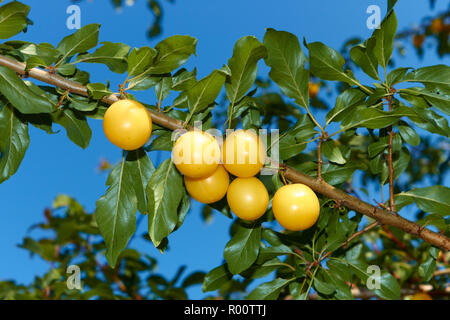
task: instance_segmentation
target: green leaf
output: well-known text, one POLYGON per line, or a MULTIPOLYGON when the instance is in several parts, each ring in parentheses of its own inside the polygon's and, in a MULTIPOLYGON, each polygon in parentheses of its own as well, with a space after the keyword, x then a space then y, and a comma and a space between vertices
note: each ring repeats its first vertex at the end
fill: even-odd
POLYGON ((227 80, 225 86, 228 99, 233 106, 240 100, 243 98, 253 85, 256 78, 258 61, 266 56, 266 50, 262 44, 260 43, 258 39, 252 36, 247 36, 239 39, 236 43, 233 50, 233 56, 229 59, 228 64, 231 71, 231 75, 227 80))
POLYGON ((88 63, 99 63, 104 64, 112 71, 118 73, 124 73, 127 69, 127 57, 130 47, 122 43, 102 42, 103 46, 98 49, 92 54, 87 54, 79 55, 74 62, 75 63, 83 62, 88 63))
POLYGON ((341 126, 342 130, 347 130, 351 128, 358 127, 364 127, 374 129, 384 128, 394 124, 398 122, 401 117, 407 116, 414 115, 414 112, 409 108, 400 106, 396 108, 391 112, 387 111, 383 111, 374 107, 370 108, 362 107, 355 111, 352 116, 343 119, 341 126))
POLYGON ((353 61, 368 75, 372 78, 376 80, 380 79, 378 72, 378 64, 377 59, 373 52, 375 44, 375 40, 373 37, 362 43, 357 45, 353 47, 350 51, 350 56, 353 61))
POLYGON ((450 116, 450 94, 443 91, 439 88, 433 88, 427 89, 429 88, 413 87, 415 88, 402 89, 398 90, 401 95, 405 93, 410 95, 419 96, 423 98, 431 105, 435 107, 450 116))
POLYGON ((170 158, 164 161, 152 175, 147 185, 146 191, 148 202, 148 230, 150 238, 156 247, 160 245, 162 240, 168 236, 173 231, 177 224, 178 220, 177 210, 182 199, 184 191, 183 180, 170 158))
POLYGON ((420 142, 420 136, 416 133, 417 132, 408 125, 399 125, 398 128, 402 139, 407 143, 413 146, 418 146, 420 142))
POLYGON ((224 257, 227 262, 229 271, 234 274, 238 274, 247 269, 255 262, 259 252, 261 237, 261 227, 259 226, 252 228, 246 226, 238 225, 238 229, 232 238, 227 244, 224 251, 224 257))
POLYGON ((406 74, 411 68, 407 67, 408 68, 398 68, 394 70, 391 71, 387 76, 387 82, 389 86, 392 86, 402 81, 406 74))
POLYGON ((403 81, 410 82, 418 82, 424 84, 425 87, 431 90, 434 89, 440 89, 443 93, 450 94, 450 66, 446 65, 436 65, 434 66, 429 66, 421 68, 414 70, 407 74, 403 81))
MULTIPOLYGON (((309 116, 303 113, 299 118, 297 123, 292 127, 285 132, 281 133, 279 139, 279 151, 280 159, 285 160, 297 155, 301 153, 305 149, 307 145, 307 141, 313 137, 317 133, 314 129, 315 125, 311 120, 309 116)), ((275 141, 271 143, 273 145, 275 141)))
POLYGON ((172 89, 175 90, 180 91, 184 91, 189 89, 197 83, 196 77, 197 73, 197 69, 195 67, 194 70, 190 72, 183 68, 182 68, 173 75, 172 80, 172 89))
POLYGON ((184 280, 181 286, 184 288, 186 288, 195 285, 204 283, 203 282, 205 277, 205 273, 203 272, 198 271, 191 274, 187 277, 184 280))
POLYGON ((379 140, 379 141, 372 143, 368 146, 368 153, 370 158, 372 158, 376 156, 387 148, 388 144, 388 137, 384 137, 379 140))
POLYGON ((18 77, 14 71, 4 66, 0 66, 0 91, 14 107, 24 114, 39 113, 49 113, 55 110, 55 106, 47 99, 35 93, 18 77))
POLYGON ((109 187, 105 194, 97 201, 96 206, 95 218, 107 247, 106 257, 111 267, 115 267, 119 254, 127 246, 128 242, 135 231, 136 223, 136 219, 137 201, 133 186, 135 183, 130 172, 130 166, 127 166, 125 156, 120 163, 114 167, 107 179, 106 185, 109 187))
POLYGON ((148 213, 148 205, 146 192, 147 184, 155 170, 155 168, 149 157, 147 155, 142 148, 135 150, 127 152, 126 165, 132 180, 134 181, 133 186, 134 190, 137 200, 137 209, 143 214, 148 213))
POLYGON ((323 271, 321 272, 319 271, 314 279, 314 280, 313 284, 315 289, 320 293, 325 295, 329 295, 333 293, 336 289, 330 277, 323 271))
POLYGON ((219 94, 224 84, 226 76, 226 73, 221 70, 214 70, 211 74, 197 82, 196 84, 187 91, 187 93, 189 108, 191 114, 199 113, 205 109, 211 104, 213 103, 219 94))
POLYGON ((112 91, 107 88, 105 84, 101 83, 89 83, 87 86, 88 91, 89 95, 92 99, 99 100, 103 98, 104 96, 108 96, 112 94, 112 91))
POLYGON ((246 300, 276 300, 278 297, 282 289, 288 285, 288 284, 294 280, 290 280, 279 278, 275 279, 275 280, 261 284, 256 288, 247 296, 246 300))
POLYGON ((6 180, 14 174, 18 169, 28 147, 29 143, 28 125, 19 118, 12 107, 8 104, 4 104, 0 108, 0 183, 6 180))
POLYGON ((326 122, 327 126, 330 122, 339 122, 344 118, 351 114, 356 106, 363 105, 365 100, 366 96, 361 90, 353 88, 349 88, 343 92, 337 97, 335 107, 330 110, 326 116, 326 122))
POLYGON ((450 130, 447 119, 438 114, 431 109, 413 105, 411 109, 414 113, 408 116, 416 125, 432 133, 439 134, 446 137, 450 136, 450 130))
POLYGON ((134 48, 131 52, 128 57, 128 68, 127 72, 129 77, 132 77, 142 73, 150 66, 154 59, 157 53, 156 50, 149 47, 144 47, 140 48, 134 48))
POLYGON ((346 160, 343 155, 340 149, 335 143, 333 140, 329 140, 322 144, 322 154, 330 161, 339 164, 345 164, 346 160))
POLYGON ((14 1, 4 5, 0 7, 0 39, 6 39, 11 37, 19 33, 27 27, 27 17, 30 10, 30 7, 19 2, 14 1))
POLYGON ((76 110, 83 112, 85 112, 92 111, 96 109, 98 105, 98 103, 99 102, 90 100, 90 99, 79 96, 68 96, 67 98, 70 102, 69 107, 76 110))
POLYGON ((232 275, 228 270, 225 264, 215 268, 206 274, 206 275, 204 279, 202 289, 203 287, 203 292, 213 291, 219 289, 226 283, 232 279, 232 275))
MULTIPOLYGON (((350 162, 348 162, 344 165, 335 165, 330 163, 322 165, 322 178, 328 183, 332 185, 336 185, 344 182, 351 178, 353 174, 357 169, 361 169, 361 164, 350 162)), ((317 175, 317 172, 312 172, 311 175, 313 176, 317 175)))
POLYGON ((88 124, 85 116, 79 112, 75 110, 67 109, 62 109, 64 110, 59 110, 51 114, 53 121, 59 124, 65 128, 69 139, 79 146, 84 149, 88 147, 92 134, 91 130, 88 124))
POLYGON ((274 30, 269 28, 264 37, 263 43, 267 50, 267 56, 264 62, 271 68, 269 76, 280 88, 287 96, 295 100, 297 104, 306 108, 308 107, 309 103, 308 82, 309 84, 309 72, 305 67, 306 57, 303 52, 297 37, 292 34, 287 32, 274 30))
POLYGON ((147 151, 160 150, 170 151, 173 149, 172 132, 166 131, 164 131, 154 139, 148 147, 145 147, 147 151))
POLYGON ((160 103, 166 98, 167 98, 171 91, 172 85, 172 78, 170 77, 161 77, 159 81, 156 83, 154 87, 158 103, 160 103))
POLYGON ((373 36, 375 40, 374 53, 377 59, 379 64, 385 69, 386 69, 391 56, 393 51, 394 44, 394 40, 397 28, 397 21, 396 16, 394 11, 390 11, 392 12, 384 19, 379 28, 374 31, 373 36))
POLYGON ((176 69, 185 63, 191 55, 196 53, 197 39, 189 36, 178 35, 174 35, 158 43, 155 47, 158 53, 151 66, 146 71, 146 73, 159 74, 168 73, 176 69))
POLYGON ((58 50, 51 44, 47 43, 42 43, 38 45, 29 43, 31 44, 24 45, 19 51, 23 54, 29 56, 26 60, 26 70, 30 70, 30 69, 38 66, 42 67, 46 67, 51 65, 56 61, 60 54, 58 50))
POLYGON ((399 151, 401 152, 396 154, 393 160, 394 180, 398 178, 407 168, 410 160, 410 156, 409 152, 407 148, 404 148, 399 151))
POLYGON ((415 203, 419 208, 425 212, 432 214, 438 214, 442 216, 446 216, 450 214, 450 188, 443 186, 437 185, 429 187, 412 189, 411 191, 399 193, 400 194, 395 195, 395 199, 398 210, 408 205, 415 203))
POLYGON ((419 275, 423 280, 427 282, 431 279, 436 268, 436 261, 434 258, 430 257, 428 259, 419 265, 418 271, 419 275))
POLYGON ((68 58, 73 56, 78 53, 82 53, 96 46, 98 42, 98 38, 100 25, 98 24, 89 24, 76 31, 76 32, 66 37, 60 42, 56 48, 63 56, 59 60, 56 64, 57 67, 62 63, 68 58))
POLYGON ((351 85, 360 85, 358 81, 355 78, 351 71, 345 72, 344 73, 343 69, 345 62, 344 58, 335 50, 327 46, 320 42, 316 42, 312 43, 308 43, 308 47, 310 55, 310 64, 311 72, 316 76, 324 80, 342 81, 347 83, 351 85))

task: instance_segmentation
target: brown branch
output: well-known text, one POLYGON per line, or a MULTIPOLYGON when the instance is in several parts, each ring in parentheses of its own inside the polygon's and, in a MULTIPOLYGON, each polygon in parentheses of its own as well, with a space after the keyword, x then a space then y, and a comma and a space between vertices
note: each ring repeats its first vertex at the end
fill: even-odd
MULTIPOLYGON (((392 212, 396 212, 394 197, 394 178, 393 157, 393 142, 394 132, 392 126, 389 126, 389 134, 388 155, 388 159, 389 181, 389 192, 390 196, 389 200, 390 202, 390 209, 392 212)), ((392 96, 388 96, 389 108, 390 113, 392 110, 392 96)))
POLYGON ((446 268, 448 269, 438 270, 436 270, 433 274, 434 278, 435 277, 443 275, 450 275, 450 268, 446 268))
MULTIPOLYGON (((313 178, 286 165, 280 164, 280 169, 284 171, 285 178, 295 183, 299 183, 307 185, 314 191, 337 201, 348 208, 376 220, 381 224, 396 227, 408 233, 416 236, 434 245, 443 249, 450 250, 450 239, 442 234, 436 233, 413 222, 396 215, 392 214, 387 210, 380 209, 349 194, 330 185, 324 181, 313 178)), ((25 64, 4 56, 0 55, 0 65, 6 66, 20 74, 27 74, 28 76, 46 83, 68 90, 73 94, 88 96, 87 88, 79 83, 64 78, 58 75, 52 74, 46 71, 36 68, 25 71, 25 64)), ((149 109, 154 123, 171 130, 182 129, 184 124, 180 121, 172 118, 161 112, 155 110, 149 109)), ((115 95, 103 97, 102 101, 107 104, 112 104, 120 99, 115 95)))
POLYGON ((321 150, 322 142, 324 141, 324 137, 322 134, 319 139, 317 151, 318 162, 317 167, 317 177, 319 180, 323 180, 322 175, 322 162, 323 164, 321 150))

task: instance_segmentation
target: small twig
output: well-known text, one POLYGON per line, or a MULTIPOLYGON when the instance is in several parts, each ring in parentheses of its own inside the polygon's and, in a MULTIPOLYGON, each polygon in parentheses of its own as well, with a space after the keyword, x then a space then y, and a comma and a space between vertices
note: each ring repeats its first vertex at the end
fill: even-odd
MULTIPOLYGON (((379 221, 375 221, 365 227, 359 231, 351 235, 339 248, 346 248, 347 245, 353 240, 363 234, 376 227, 380 225, 379 221)), ((306 271, 307 275, 310 272, 311 268, 318 265, 325 259, 331 255, 331 254, 338 249, 333 251, 329 251, 318 259, 310 264, 307 269, 306 271)))
MULTIPOLYGON (((393 213, 394 212, 396 211, 394 197, 394 178, 393 157, 393 144, 394 132, 392 126, 389 126, 389 134, 388 155, 388 159, 389 181, 389 187, 390 199, 389 197, 390 205, 390 209, 393 213)), ((392 109, 392 95, 388 95, 387 99, 389 103, 389 110, 391 113, 392 109)), ((394 92, 393 90, 392 93, 394 92)))
POLYGON ((445 275, 449 275, 450 273, 450 268, 446 268, 448 269, 438 270, 433 273, 433 277, 435 277, 445 275))
POLYGON ((317 151, 318 162, 317 171, 317 178, 319 181, 323 181, 322 174, 322 163, 323 163, 322 159, 321 148, 322 144, 327 138, 328 137, 326 132, 323 132, 319 139, 317 151))

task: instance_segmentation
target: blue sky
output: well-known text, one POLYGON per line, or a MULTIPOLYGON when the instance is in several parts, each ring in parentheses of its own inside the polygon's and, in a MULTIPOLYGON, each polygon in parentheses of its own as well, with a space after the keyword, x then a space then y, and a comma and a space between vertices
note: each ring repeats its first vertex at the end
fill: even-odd
MULTIPOLYGON (((199 78, 208 74, 215 68, 220 68, 231 57, 234 43, 242 36, 254 35, 261 40, 267 27, 294 32, 301 40, 304 36, 308 42, 321 41, 338 50, 346 39, 352 36, 367 37, 373 32, 366 27, 366 8, 372 4, 378 4, 385 13, 385 0, 307 1, 273 1, 265 0, 253 1, 231 0, 187 1, 178 0, 174 5, 164 0, 163 36, 150 42, 146 37, 146 32, 153 19, 143 0, 136 0, 134 6, 124 8, 120 13, 108 1, 93 0, 80 2, 82 24, 101 23, 100 41, 123 42, 131 46, 155 45, 160 39, 176 34, 188 34, 198 39, 197 54, 187 64, 188 69, 198 68, 199 78)), ((31 144, 17 173, 7 181, 0 185, 0 197, 3 211, 0 215, 0 280, 13 279, 26 283, 49 268, 48 264, 36 258, 30 260, 27 252, 17 247, 30 225, 42 221, 44 208, 49 205, 58 193, 68 194, 76 198, 89 212, 94 210, 96 201, 105 191, 106 174, 100 174, 95 170, 103 157, 114 163, 121 158, 121 151, 108 142, 103 134, 101 121, 90 120, 93 136, 89 147, 83 150, 69 141, 62 129, 58 134, 48 135, 34 128, 30 128, 31 144)), ((224 246, 229 239, 230 220, 217 213, 210 225, 203 223, 200 217, 199 204, 193 202, 193 206, 182 228, 170 236, 171 249, 162 255, 148 243, 135 238, 133 246, 156 257, 159 262, 159 272, 169 277, 173 276, 180 265, 188 265, 188 271, 209 270, 222 263, 224 246)), ((26 2, 32 7, 30 17, 34 22, 27 32, 14 38, 36 42, 49 42, 55 45, 65 36, 73 32, 66 28, 66 8, 72 3, 67 0, 31 0, 26 2)), ((447 9, 445 1, 438 1, 434 10, 430 11, 428 1, 412 1, 400 0, 396 9, 400 29, 416 24, 423 16, 447 9)), ((109 79, 115 89, 127 76, 111 73, 104 65, 85 65, 80 67, 91 72, 91 82, 104 82, 109 79)), ((426 52, 425 59, 419 60, 409 45, 407 58, 397 58, 398 65, 410 65, 419 66, 450 62, 439 60, 432 49, 426 52)), ((148 103, 154 103, 154 96, 151 90, 135 94, 139 99, 148 103)), ((191 290, 193 299, 202 297, 200 288, 191 290)), ((267 75, 267 67, 260 63, 260 75, 267 75)), ((139 235, 146 231, 146 220, 139 229, 139 235)), ((150 157, 154 162, 158 162, 156 155, 151 152, 150 157)))

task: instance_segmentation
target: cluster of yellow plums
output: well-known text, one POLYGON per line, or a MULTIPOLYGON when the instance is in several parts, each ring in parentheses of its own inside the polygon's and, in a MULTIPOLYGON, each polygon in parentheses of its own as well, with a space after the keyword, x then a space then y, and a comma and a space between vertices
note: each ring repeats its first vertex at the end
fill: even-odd
MULTIPOLYGON (((236 130, 227 136, 221 149, 215 137, 208 133, 198 130, 184 132, 178 137, 172 151, 172 159, 176 167, 184 176, 185 185, 189 194, 199 202, 208 204, 219 201, 226 195, 227 201, 232 212, 241 219, 251 221, 258 219, 265 213, 269 205, 269 195, 265 186, 256 176, 264 165, 266 157, 266 147, 255 132, 250 130, 236 130), (230 184, 230 174, 236 177, 230 184)), ((106 137, 115 145, 125 150, 134 150, 140 148, 149 140, 152 129, 152 122, 150 114, 143 105, 133 100, 124 99, 116 102, 109 107, 104 115, 103 126, 106 137)), ((288 184, 277 190, 272 201, 272 209, 275 219, 285 228, 293 231, 304 230, 312 226, 317 221, 320 210, 320 206, 317 196, 308 186, 301 184, 288 184)))

